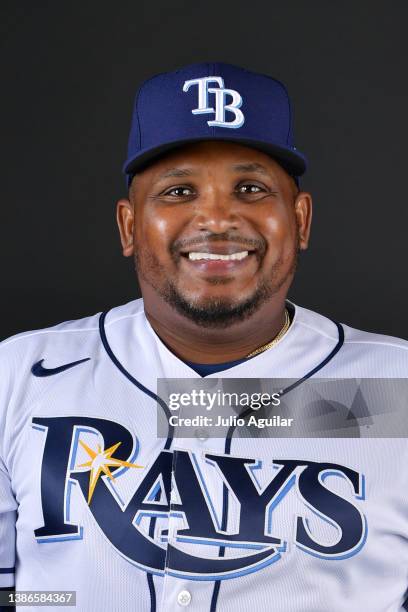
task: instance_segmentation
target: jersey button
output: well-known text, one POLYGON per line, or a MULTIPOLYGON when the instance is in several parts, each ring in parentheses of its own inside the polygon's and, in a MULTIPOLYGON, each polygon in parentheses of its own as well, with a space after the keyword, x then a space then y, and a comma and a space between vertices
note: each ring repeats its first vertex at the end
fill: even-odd
POLYGON ((186 590, 182 590, 178 595, 177 600, 179 605, 185 607, 189 605, 191 601, 192 597, 190 592, 186 590))

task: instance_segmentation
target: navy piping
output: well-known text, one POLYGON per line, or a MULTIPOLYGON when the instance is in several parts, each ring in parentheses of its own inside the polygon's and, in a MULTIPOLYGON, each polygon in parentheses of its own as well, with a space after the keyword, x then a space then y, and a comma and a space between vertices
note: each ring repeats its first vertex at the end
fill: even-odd
MULTIPOLYGON (((342 325, 333 320, 331 321, 336 325, 338 332, 338 340, 334 348, 326 357, 326 358, 304 376, 280 392, 280 396, 285 395, 300 385, 319 371, 330 361, 334 358, 344 344, 344 330, 342 325)), ((228 510, 228 490, 224 482, 223 489, 223 501, 222 524, 222 530, 225 531, 226 529, 228 510)), ((221 580, 215 581, 211 605, 210 612, 216 612, 216 608, 220 587, 221 580)), ((232 425, 228 430, 225 445, 225 454, 230 454, 231 449, 232 437, 236 426, 232 425)), ((252 408, 246 408, 239 416, 239 418, 244 418, 252 412, 252 408)), ((219 557, 223 557, 225 553, 225 546, 219 547, 219 557)))
MULTIPOLYGON (((210 612, 216 612, 216 607, 220 588, 221 582, 219 580, 215 582, 211 601, 210 612)), ((221 553, 221 548, 225 548, 221 546, 220 551, 221 553)))
MULTIPOLYGON (((112 350, 107 339, 104 325, 108 310, 101 314, 99 321, 99 330, 102 343, 110 359, 125 377, 138 388, 158 403, 164 411, 168 420, 171 414, 169 409, 165 402, 156 394, 147 388, 133 377, 120 362, 115 355, 112 350)), ((146 572, 150 595, 151 608, 151 612, 156 612, 156 597, 154 581, 152 573, 146 572)), ((164 446, 164 450, 168 450, 171 446, 174 433, 174 427, 169 425, 168 437, 164 446)), ((153 536, 156 523, 156 519, 154 517, 151 521, 149 528, 149 537, 153 536)))
MULTIPOLYGON (((150 592, 151 608, 151 612, 156 612, 156 596, 153 575, 147 572, 147 578, 150 592)), ((153 539, 157 520, 157 518, 153 517, 150 522, 149 529, 149 537, 153 539)), ((159 491, 156 493, 155 500, 159 502, 160 497, 160 493, 159 491)))
MULTIPOLYGON (((280 396, 285 395, 296 388, 323 368, 335 356, 344 344, 344 330, 341 324, 335 321, 331 321, 337 326, 338 334, 338 340, 334 348, 325 359, 303 377, 296 381, 281 392, 280 396)), ((229 454, 230 452, 232 436, 236 426, 231 426, 227 432, 225 450, 225 454, 229 454)), ((244 418, 252 412, 252 408, 246 408, 239 416, 239 418, 244 418)))
POLYGON ((0 574, 13 574, 15 571, 15 567, 10 567, 12 568, 0 568, 0 574))
MULTIPOLYGON (((112 361, 125 377, 143 392, 146 394, 158 403, 164 411, 169 420, 171 413, 165 402, 156 394, 147 388, 133 377, 119 361, 113 352, 108 342, 105 330, 104 324, 108 310, 107 312, 102 313, 99 320, 99 329, 102 343, 108 355, 112 361)), ((169 426, 168 438, 163 449, 168 450, 171 445, 174 433, 174 426, 169 426)))
POLYGON ((149 588, 151 605, 151 612, 155 612, 156 610, 156 598, 155 587, 153 579, 153 575, 147 572, 146 574, 147 576, 147 580, 149 588))
MULTIPOLYGON (((168 407, 162 399, 135 379, 118 360, 110 347, 106 335, 104 324, 108 310, 101 314, 99 321, 99 328, 102 343, 108 355, 112 361, 125 377, 142 391, 157 402, 164 410, 168 419, 171 414, 168 407)), ((332 322, 336 325, 338 333, 338 340, 334 348, 326 357, 326 358, 304 376, 281 392, 281 396, 285 395, 300 385, 319 371, 332 360, 344 344, 344 330, 342 325, 332 319, 332 322)), ((226 531, 228 511, 228 490, 224 482, 223 487, 223 507, 221 529, 226 531)), ((147 578, 150 592, 151 606, 151 612, 155 612, 156 608, 156 597, 154 584, 152 574, 147 572, 147 578)), ((210 612, 216 612, 216 607, 220 589, 221 580, 214 581, 214 587, 211 602, 210 612)), ((225 445, 225 454, 230 454, 232 440, 232 436, 236 426, 231 426, 227 433, 225 445)), ((168 450, 171 446, 174 433, 174 427, 169 426, 169 434, 164 448, 168 450)), ((253 411, 250 407, 241 412, 240 418, 243 418, 253 411)), ((225 546, 220 546, 219 551, 219 557, 223 557, 225 553, 225 546)), ((151 523, 149 531, 155 528, 151 523)), ((5 572, 0 569, 0 573, 7 573, 5 572)))

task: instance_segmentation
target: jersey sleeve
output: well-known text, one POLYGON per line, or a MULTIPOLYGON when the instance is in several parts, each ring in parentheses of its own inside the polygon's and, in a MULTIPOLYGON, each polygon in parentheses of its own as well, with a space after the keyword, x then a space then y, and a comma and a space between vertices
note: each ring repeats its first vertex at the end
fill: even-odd
POLYGON ((0 587, 10 587, 14 586, 15 548, 16 534, 15 530, 16 518, 16 509, 17 505, 12 492, 11 483, 2 459, 0 458, 0 587))
POLYGON ((15 583, 14 575, 15 571, 17 503, 13 493, 10 475, 7 466, 6 437, 9 431, 8 418, 9 409, 12 402, 13 389, 14 385, 10 367, 15 361, 14 356, 4 351, 1 342, 0 349, 0 588, 14 587, 15 583))

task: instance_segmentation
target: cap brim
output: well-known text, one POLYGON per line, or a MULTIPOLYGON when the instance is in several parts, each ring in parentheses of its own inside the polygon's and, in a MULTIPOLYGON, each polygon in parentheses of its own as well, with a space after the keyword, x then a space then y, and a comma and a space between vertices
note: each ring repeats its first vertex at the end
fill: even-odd
POLYGON ((154 160, 162 155, 185 145, 203 141, 214 140, 232 142, 253 148, 269 155, 273 158, 290 174, 297 177, 302 175, 306 169, 306 158, 299 151, 262 141, 232 137, 228 137, 206 136, 197 138, 181 140, 166 143, 159 146, 139 151, 138 155, 128 160, 123 167, 123 171, 128 177, 141 170, 154 160))

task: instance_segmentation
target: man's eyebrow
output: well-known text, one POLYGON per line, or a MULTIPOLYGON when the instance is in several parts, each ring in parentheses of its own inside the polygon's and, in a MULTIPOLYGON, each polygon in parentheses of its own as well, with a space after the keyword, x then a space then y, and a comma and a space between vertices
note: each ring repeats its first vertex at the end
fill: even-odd
POLYGON ((176 166, 175 168, 171 168, 166 171, 162 174, 161 174, 159 178, 178 177, 190 176, 194 174, 195 174, 195 172, 189 169, 177 168, 176 166))
POLYGON ((232 167, 233 170, 237 172, 258 172, 264 174, 268 174, 267 170, 263 165, 259 163, 254 162, 252 163, 245 163, 237 164, 232 167))

